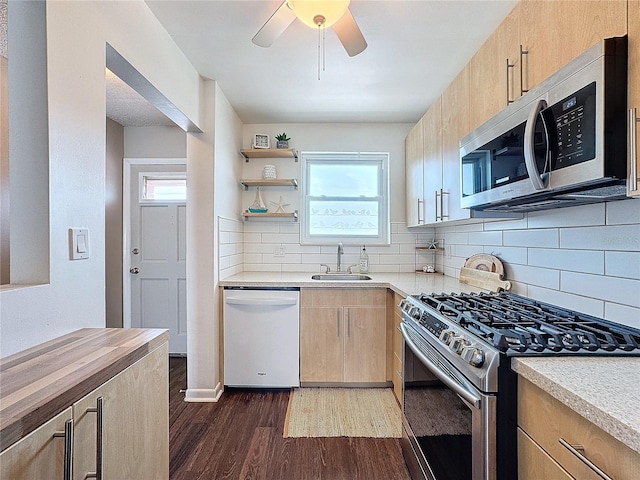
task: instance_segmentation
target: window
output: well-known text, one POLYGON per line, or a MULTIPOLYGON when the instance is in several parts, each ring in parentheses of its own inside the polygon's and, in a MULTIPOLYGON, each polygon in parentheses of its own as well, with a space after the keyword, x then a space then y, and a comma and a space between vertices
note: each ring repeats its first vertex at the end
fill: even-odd
POLYGON ((302 190, 303 202, 301 244, 330 244, 341 242, 348 244, 389 244, 388 153, 309 153, 303 152, 301 157, 303 173, 302 190))
POLYGON ((159 202, 186 202, 186 174, 175 173, 140 173, 140 203, 159 202))

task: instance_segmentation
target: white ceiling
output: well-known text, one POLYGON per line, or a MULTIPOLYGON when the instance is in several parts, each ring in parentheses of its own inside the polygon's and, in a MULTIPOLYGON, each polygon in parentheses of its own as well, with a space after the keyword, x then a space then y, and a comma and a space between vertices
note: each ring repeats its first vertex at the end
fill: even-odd
MULTIPOLYGON (((250 40, 282 2, 278 0, 146 0, 147 4, 202 77, 216 80, 244 123, 353 122, 416 122, 518 1, 511 0, 352 0, 350 9, 368 43, 368 48, 357 57, 348 57, 331 28, 326 31, 326 69, 317 80, 318 34, 297 19, 269 49, 256 46, 250 40)), ((128 112, 131 122, 136 112, 128 112)))

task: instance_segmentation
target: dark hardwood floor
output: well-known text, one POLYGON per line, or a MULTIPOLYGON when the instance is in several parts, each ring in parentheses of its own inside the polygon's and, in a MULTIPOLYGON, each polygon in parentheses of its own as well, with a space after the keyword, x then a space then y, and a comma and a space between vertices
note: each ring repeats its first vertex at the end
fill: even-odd
POLYGON ((180 390, 186 388, 186 358, 170 358, 170 480, 218 479, 309 480, 317 479, 332 480, 378 479, 391 480, 406 480, 410 478, 403 459, 398 439, 344 438, 283 438, 283 430, 289 395, 289 390, 226 390, 218 403, 188 403, 183 401, 184 395, 180 390))

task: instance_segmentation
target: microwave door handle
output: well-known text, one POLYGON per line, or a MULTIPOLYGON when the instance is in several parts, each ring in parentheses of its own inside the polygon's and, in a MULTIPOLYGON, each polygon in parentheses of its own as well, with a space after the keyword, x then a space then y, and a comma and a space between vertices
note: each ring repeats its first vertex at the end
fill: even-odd
MULTIPOLYGON (((539 99, 534 104, 526 123, 524 137, 524 151, 525 165, 530 179, 533 185, 535 190, 542 190, 547 189, 548 179, 543 180, 541 176, 541 172, 538 171, 535 156, 534 145, 535 125, 537 116, 547 105, 545 100, 539 99)), ((549 146, 547 141, 547 158, 549 153, 549 146)), ((547 129, 545 123, 545 133, 547 129)), ((541 117, 543 122, 545 120, 541 117)), ((548 133, 547 138, 548 141, 548 133)))

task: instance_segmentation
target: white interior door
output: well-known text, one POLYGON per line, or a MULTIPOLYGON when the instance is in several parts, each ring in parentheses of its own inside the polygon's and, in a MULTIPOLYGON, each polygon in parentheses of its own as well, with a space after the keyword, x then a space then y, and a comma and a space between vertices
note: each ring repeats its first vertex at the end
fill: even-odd
POLYGON ((131 165, 129 179, 130 203, 130 226, 126 243, 128 247, 130 297, 130 327, 165 328, 170 330, 169 351, 173 354, 186 354, 187 335, 186 322, 186 165, 152 165, 131 165))

